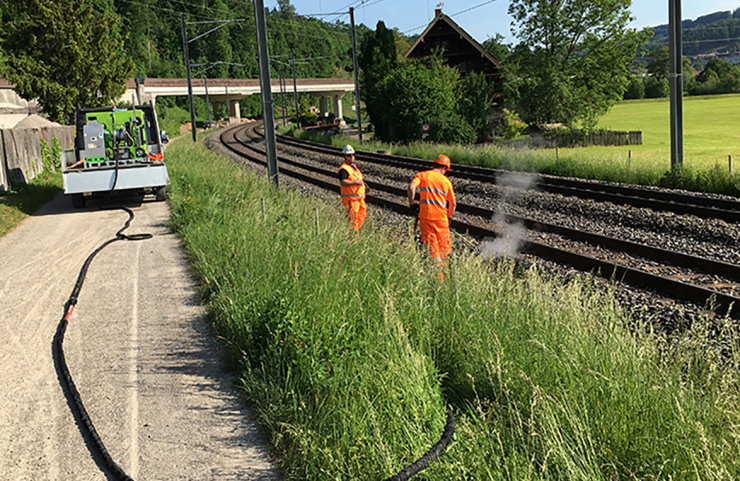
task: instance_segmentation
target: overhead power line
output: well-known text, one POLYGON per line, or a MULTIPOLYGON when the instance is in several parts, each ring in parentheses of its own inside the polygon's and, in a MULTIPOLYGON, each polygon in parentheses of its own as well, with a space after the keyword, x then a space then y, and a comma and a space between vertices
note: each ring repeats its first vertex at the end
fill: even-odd
MULTIPOLYGON (((451 18, 461 14, 481 7, 494 2, 495 0, 490 0, 461 11, 455 13, 447 16, 451 18)), ((425 28, 430 23, 427 23, 402 32, 404 35, 410 32, 413 32, 422 28, 425 28)))

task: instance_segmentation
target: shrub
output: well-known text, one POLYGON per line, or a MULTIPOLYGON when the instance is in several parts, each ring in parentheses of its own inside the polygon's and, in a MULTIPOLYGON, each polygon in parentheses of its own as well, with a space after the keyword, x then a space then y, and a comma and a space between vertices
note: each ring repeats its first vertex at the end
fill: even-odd
POLYGON ((41 139, 40 141, 41 153, 42 164, 44 172, 53 172, 54 166, 52 154, 48 145, 45 140, 41 139))
POLYGON ((496 131, 507 140, 514 140, 527 129, 527 124, 519 118, 519 114, 512 110, 504 109, 500 119, 500 123, 496 131))
POLYGON ((52 140, 51 150, 52 162, 53 167, 54 166, 55 170, 59 170, 61 167, 61 156, 62 148, 59 140, 56 136, 52 140))
POLYGON ((726 167, 716 163, 712 168, 705 170, 699 171, 689 166, 681 165, 667 172, 664 177, 668 187, 693 191, 704 192, 711 192, 729 195, 740 195, 740 175, 730 175, 726 167))
POLYGON ((429 139, 437 143, 460 144, 470 144, 475 142, 477 138, 475 129, 457 114, 453 113, 443 117, 439 117, 431 122, 429 139))

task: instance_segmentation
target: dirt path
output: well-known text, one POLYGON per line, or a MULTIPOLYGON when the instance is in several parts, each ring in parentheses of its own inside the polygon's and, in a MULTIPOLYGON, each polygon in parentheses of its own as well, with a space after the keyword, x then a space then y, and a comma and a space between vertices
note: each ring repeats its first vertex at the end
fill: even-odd
MULTIPOLYGON (((128 205, 137 215, 126 234, 149 232, 155 237, 141 242, 114 242, 93 260, 65 338, 64 349, 69 368, 89 415, 113 459, 135 480, 258 480, 280 479, 277 468, 270 462, 267 451, 248 410, 232 386, 233 378, 223 372, 217 346, 209 333, 178 241, 166 226, 169 214, 167 204, 148 200, 128 205)), ((115 235, 129 217, 124 210, 100 210, 101 202, 89 202, 86 210, 74 211, 68 198, 60 196, 0 241, 0 464, 0 480, 112 480, 100 470, 100 460, 92 455, 73 417, 55 371, 52 355, 52 340, 83 261, 95 248, 115 235)))

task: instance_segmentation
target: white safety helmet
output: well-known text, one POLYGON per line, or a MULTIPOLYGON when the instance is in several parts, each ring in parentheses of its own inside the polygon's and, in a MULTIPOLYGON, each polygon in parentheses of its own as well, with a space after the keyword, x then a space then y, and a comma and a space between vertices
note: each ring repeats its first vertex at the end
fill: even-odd
POLYGON ((350 145, 346 145, 343 147, 342 154, 344 155, 348 155, 355 154, 355 152, 354 148, 350 145))

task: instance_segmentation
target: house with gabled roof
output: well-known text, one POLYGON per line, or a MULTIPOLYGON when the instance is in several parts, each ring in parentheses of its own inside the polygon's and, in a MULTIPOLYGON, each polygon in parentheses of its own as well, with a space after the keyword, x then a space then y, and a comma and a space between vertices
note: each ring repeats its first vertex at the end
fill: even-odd
POLYGON ((442 13, 442 3, 435 8, 435 17, 406 53, 405 58, 423 58, 431 55, 439 51, 448 66, 458 68, 462 77, 475 73, 490 77, 499 77, 502 63, 475 40, 449 17, 442 13))

